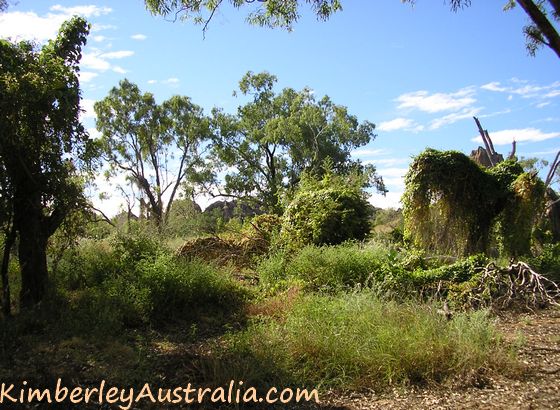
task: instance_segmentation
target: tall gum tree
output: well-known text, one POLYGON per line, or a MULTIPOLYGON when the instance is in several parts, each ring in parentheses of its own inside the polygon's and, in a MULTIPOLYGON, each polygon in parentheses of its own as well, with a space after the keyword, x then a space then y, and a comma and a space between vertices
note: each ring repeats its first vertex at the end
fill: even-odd
POLYGON ((327 96, 318 101, 309 89, 297 91, 287 87, 277 94, 274 89, 277 78, 266 72, 255 74, 249 71, 240 81, 239 92, 250 100, 238 108, 237 115, 228 114, 219 109, 213 111, 213 122, 214 135, 211 151, 216 163, 221 163, 227 167, 222 195, 243 199, 255 203, 264 210, 274 213, 281 213, 281 197, 284 192, 294 189, 304 171, 321 178, 326 161, 333 171, 343 175, 351 170, 368 174, 368 184, 383 192, 385 191, 381 178, 375 174, 374 166, 365 166, 351 158, 351 150, 367 144, 375 138, 374 125, 367 121, 361 123, 342 106, 334 104, 327 96))
POLYGON ((118 87, 111 89, 108 96, 95 104, 94 108, 97 116, 96 125, 102 136, 103 155, 110 168, 109 176, 124 172, 129 180, 136 185, 141 193, 147 200, 148 216, 160 228, 165 224, 174 200, 184 182, 196 183, 206 178, 207 170, 201 153, 204 143, 209 137, 209 119, 203 115, 203 109, 184 96, 174 96, 158 105, 151 93, 142 93, 137 85, 125 79, 120 82, 118 87))
POLYGON ((71 210, 83 204, 82 186, 77 176, 77 171, 90 165, 95 153, 94 145, 79 120, 80 108, 80 94, 78 74, 82 48, 86 42, 89 25, 83 18, 75 17, 63 24, 57 37, 38 50, 29 42, 12 43, 6 40, 0 40, 0 58, 2 69, 0 73, 0 160, 3 176, 8 181, 10 189, 9 205, 13 226, 19 238, 18 253, 21 269, 22 281, 20 298, 22 307, 33 305, 42 300, 47 290, 48 276, 46 251, 48 239, 57 229, 71 210))

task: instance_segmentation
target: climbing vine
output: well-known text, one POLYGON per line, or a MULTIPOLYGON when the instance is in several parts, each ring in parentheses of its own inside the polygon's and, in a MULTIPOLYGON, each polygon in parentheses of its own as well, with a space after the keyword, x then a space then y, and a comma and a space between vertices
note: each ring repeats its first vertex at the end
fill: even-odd
POLYGON ((403 198, 405 225, 405 237, 415 245, 428 251, 461 256, 482 252, 488 252, 491 246, 496 246, 502 254, 515 255, 527 253, 529 249, 534 219, 543 197, 544 184, 535 176, 524 173, 520 165, 514 160, 505 161, 488 170, 484 169, 464 154, 456 151, 439 151, 428 149, 414 159, 405 178, 406 189, 403 198))

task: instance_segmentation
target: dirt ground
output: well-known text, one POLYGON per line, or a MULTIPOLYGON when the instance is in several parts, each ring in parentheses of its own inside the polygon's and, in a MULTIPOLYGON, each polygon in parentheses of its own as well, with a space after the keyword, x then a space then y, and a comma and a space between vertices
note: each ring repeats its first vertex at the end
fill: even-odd
POLYGON ((430 387, 407 390, 399 389, 381 396, 373 394, 358 394, 347 397, 324 398, 330 403, 324 408, 346 410, 379 409, 549 409, 560 409, 560 309, 550 309, 542 312, 523 314, 508 314, 497 318, 497 326, 504 334, 508 342, 522 341, 519 351, 519 358, 527 368, 525 375, 519 380, 490 376, 482 382, 484 387, 455 388, 430 387))

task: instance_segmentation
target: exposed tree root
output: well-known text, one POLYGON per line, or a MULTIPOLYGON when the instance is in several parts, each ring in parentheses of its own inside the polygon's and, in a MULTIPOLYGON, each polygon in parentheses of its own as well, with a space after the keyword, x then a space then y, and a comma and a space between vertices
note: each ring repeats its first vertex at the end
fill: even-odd
POLYGON ((485 307, 495 309, 503 309, 522 304, 528 309, 543 308, 550 306, 560 306, 560 288, 557 284, 536 272, 525 262, 512 263, 506 268, 500 268, 493 262, 487 265, 481 273, 478 283, 469 293, 469 306, 474 307, 485 307))

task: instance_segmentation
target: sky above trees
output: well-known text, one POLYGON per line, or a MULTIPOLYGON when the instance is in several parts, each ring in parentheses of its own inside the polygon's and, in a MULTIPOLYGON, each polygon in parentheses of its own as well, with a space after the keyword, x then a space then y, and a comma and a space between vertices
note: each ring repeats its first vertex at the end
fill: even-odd
MULTIPOLYGON (((299 89, 310 87, 319 98, 327 94, 338 104, 344 105, 361 120, 376 123, 378 136, 372 144, 354 152, 354 157, 376 165, 390 192, 384 197, 373 195, 372 202, 379 206, 397 206, 404 188, 402 178, 412 157, 427 147, 461 150, 468 153, 479 145, 477 128, 472 118, 475 114, 489 131, 498 152, 507 154, 515 137, 519 156, 552 159, 560 146, 560 61, 550 49, 542 49, 535 58, 527 56, 521 28, 529 22, 521 9, 503 12, 504 1, 475 1, 470 8, 453 14, 443 2, 419 1, 414 8, 397 0, 369 2, 347 1, 343 11, 320 23, 309 13, 304 15, 291 32, 251 26, 243 22, 244 15, 227 6, 216 13, 204 37, 201 26, 179 21, 173 23, 148 14, 142 2, 129 0, 116 2, 48 1, 34 2, 22 0, 0 16, 0 38, 35 39, 40 43, 54 37, 62 22, 75 13, 85 16, 93 25, 82 60, 80 81, 83 91, 84 125, 96 136, 93 105, 124 77, 138 84, 142 90, 152 92, 159 103, 175 94, 187 95, 208 114, 215 105, 231 113, 247 101, 245 97, 231 95, 246 71, 260 72, 266 70, 278 77, 277 91, 284 87, 299 89)), ((116 197, 104 204, 106 211, 115 213, 120 199, 116 197)))

